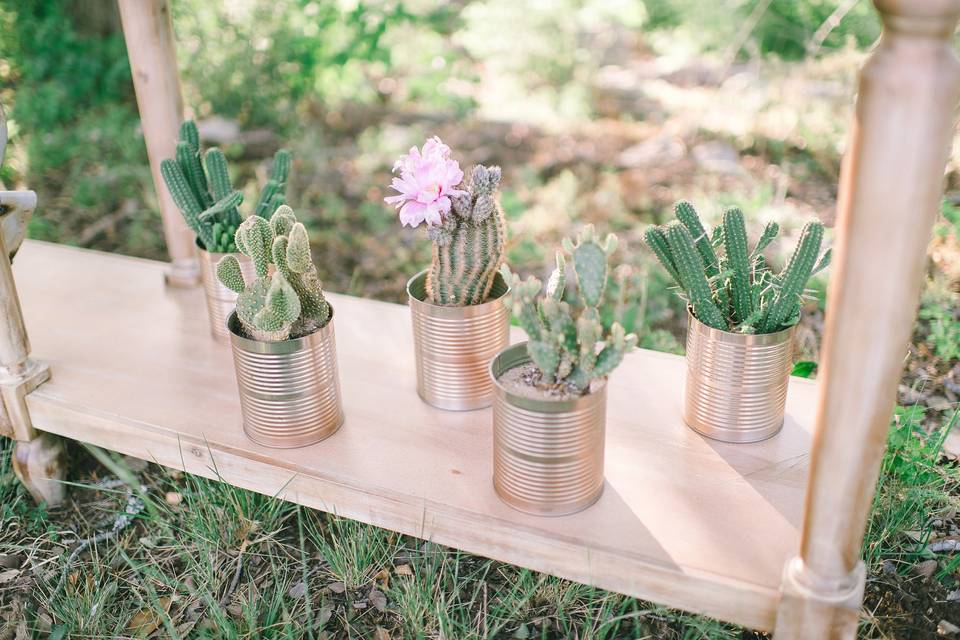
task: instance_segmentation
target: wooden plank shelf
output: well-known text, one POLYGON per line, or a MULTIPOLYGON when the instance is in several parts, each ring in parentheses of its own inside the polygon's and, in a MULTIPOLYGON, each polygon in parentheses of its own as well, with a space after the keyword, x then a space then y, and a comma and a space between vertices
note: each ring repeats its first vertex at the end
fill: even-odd
POLYGON ((416 393, 409 311, 402 306, 331 294, 336 313, 336 330, 346 423, 326 442, 295 450, 273 450, 252 443, 243 436, 230 350, 209 338, 201 289, 166 288, 161 263, 28 241, 13 266, 35 357, 49 362, 53 378, 29 396, 29 408, 39 429, 323 510, 488 557, 763 630, 773 628, 783 565, 797 552, 814 415, 815 384, 798 378, 791 381, 784 432, 769 441, 751 445, 728 445, 704 439, 685 427, 680 416, 684 359, 644 350, 630 355, 610 380, 605 491, 598 504, 572 517, 540 518, 519 513, 499 502, 491 485, 491 411, 459 413, 436 410, 421 402, 416 393))

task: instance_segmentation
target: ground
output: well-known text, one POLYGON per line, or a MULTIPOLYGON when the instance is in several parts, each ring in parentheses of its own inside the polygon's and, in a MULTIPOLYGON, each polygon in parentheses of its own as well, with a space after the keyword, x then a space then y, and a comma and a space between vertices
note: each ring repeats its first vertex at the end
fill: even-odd
MULTIPOLYGON (((742 206, 754 235, 768 219, 782 223, 785 238, 771 249, 771 259, 781 265, 804 220, 815 216, 832 226, 840 160, 859 68, 876 27, 857 2, 845 40, 828 35, 823 53, 780 43, 782 56, 768 55, 779 39, 809 18, 815 30, 825 16, 786 15, 817 3, 775 3, 740 49, 728 45, 738 23, 684 2, 646 2, 646 15, 632 16, 629 3, 565 2, 521 4, 505 0, 451 3, 452 9, 387 14, 358 3, 346 19, 329 3, 304 3, 282 15, 261 2, 234 3, 225 8, 186 0, 173 4, 186 103, 207 142, 225 147, 237 184, 251 200, 276 147, 289 146, 295 158, 288 200, 308 225, 320 274, 330 290, 401 303, 406 279, 428 261, 429 243, 419 231, 403 229, 383 202, 394 157, 437 133, 464 163, 497 163, 505 169, 501 199, 509 224, 508 258, 516 272, 546 276, 557 241, 589 222, 622 238, 616 259, 632 267, 626 317, 644 347, 682 353, 685 308, 639 239, 648 224, 667 220, 673 201, 691 198, 713 223, 726 205, 742 206), (497 30, 505 19, 513 26, 509 39, 497 30)), ((0 461, 0 638, 58 637, 657 638, 763 638, 732 626, 488 560, 76 444, 71 446, 69 501, 52 511, 34 505, 12 476, 7 442, 0 461)), ((158 213, 120 41, 105 18, 78 22, 37 0, 0 4, 0 26, 17 24, 22 39, 0 39, 0 94, 11 117, 11 142, 0 177, 6 186, 36 188, 41 203, 30 231, 37 238, 163 259, 158 213)), ((960 637, 960 553, 953 547, 960 534, 960 436, 952 434, 960 393, 960 212, 955 152, 947 168, 947 194, 933 240, 920 314, 908 354, 864 550, 869 572, 861 633, 864 638, 960 637)), ((799 334, 800 358, 815 373, 827 277, 813 281, 799 334)))

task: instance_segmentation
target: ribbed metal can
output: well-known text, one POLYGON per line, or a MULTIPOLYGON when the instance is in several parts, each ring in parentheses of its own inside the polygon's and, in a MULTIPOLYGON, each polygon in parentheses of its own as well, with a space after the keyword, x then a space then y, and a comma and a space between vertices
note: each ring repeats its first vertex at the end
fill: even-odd
POLYGON ((605 385, 589 394, 567 400, 552 401, 532 399, 509 392, 499 381, 500 376, 509 369, 530 362, 524 342, 503 350, 490 364, 489 374, 495 385, 493 412, 493 482, 496 493, 508 505, 520 511, 536 515, 551 516, 567 515, 585 509, 599 499, 604 485, 604 452, 607 397, 605 385))
POLYGON ((423 400, 434 407, 449 410, 471 410, 489 407, 492 401, 493 384, 489 377, 488 366, 492 358, 509 344, 509 310, 505 302, 511 290, 501 276, 497 273, 489 300, 483 304, 460 307, 435 305, 426 301, 426 269, 407 281, 407 290, 412 318, 418 393, 423 400))
POLYGON ((255 270, 252 261, 246 256, 239 253, 231 254, 206 251, 198 246, 199 259, 211 334, 217 342, 228 343, 230 334, 227 325, 227 320, 236 307, 237 293, 224 286, 216 276, 216 265, 224 257, 228 255, 234 255, 238 260, 245 279, 249 282, 255 278, 255 270))
POLYGON ((686 346, 687 371, 684 396, 684 420, 691 429, 707 437, 731 443, 747 443, 760 441, 774 436, 782 429, 789 377, 792 367, 793 339, 796 326, 771 334, 736 334, 712 328, 697 320, 688 310, 688 328, 686 346))
POLYGON ((239 391, 244 432, 253 441, 266 446, 280 448, 301 447, 321 441, 336 432, 344 421, 338 371, 333 320, 317 331, 301 338, 272 342, 253 340, 242 336, 236 314, 231 313, 228 323, 239 391))

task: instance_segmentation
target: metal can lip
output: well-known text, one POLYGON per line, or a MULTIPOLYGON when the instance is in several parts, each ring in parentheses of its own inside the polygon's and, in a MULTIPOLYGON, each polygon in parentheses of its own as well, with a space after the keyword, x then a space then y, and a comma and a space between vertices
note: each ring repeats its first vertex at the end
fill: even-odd
POLYGON ((757 334, 736 333, 711 327, 698 320, 693 314, 690 305, 687 309, 688 317, 688 329, 694 329, 712 340, 723 343, 747 346, 763 346, 782 343, 794 329, 796 324, 773 333, 757 334))
POLYGON ((509 391, 501 384, 499 377, 508 370, 532 361, 526 349, 527 340, 507 347, 498 353, 491 361, 488 370, 497 393, 512 405, 528 411, 548 414, 553 413, 564 413, 579 410, 595 402, 603 401, 606 395, 607 383, 603 384, 598 390, 581 396, 563 400, 540 400, 518 395, 509 391))
POLYGON ((305 336, 278 341, 261 341, 246 337, 240 332, 240 323, 235 310, 228 316, 226 323, 232 341, 237 347, 249 352, 267 354, 283 354, 297 352, 307 347, 318 339, 329 335, 332 330, 334 310, 331 305, 329 321, 322 327, 305 336))
POLYGON ((469 305, 461 307, 439 305, 426 301, 426 275, 430 269, 423 269, 408 280, 406 287, 410 306, 415 307, 421 312, 436 317, 461 318, 487 313, 492 306, 502 302, 511 294, 511 288, 499 272, 495 276, 490 298, 486 302, 476 305, 469 305))

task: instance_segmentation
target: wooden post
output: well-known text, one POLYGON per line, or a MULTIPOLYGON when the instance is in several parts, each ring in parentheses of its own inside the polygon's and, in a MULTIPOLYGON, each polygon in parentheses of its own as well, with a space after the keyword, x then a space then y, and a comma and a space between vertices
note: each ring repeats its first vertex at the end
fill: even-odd
POLYGON ((864 586, 864 570, 860 550, 883 454, 893 405, 915 316, 931 228, 939 208, 944 170, 952 139, 954 110, 960 96, 960 62, 949 44, 960 13, 960 0, 873 0, 883 19, 884 31, 879 44, 862 70, 854 122, 841 174, 835 259, 829 290, 817 416, 800 553, 786 566, 775 634, 776 640, 854 638, 864 586))
POLYGON ((185 224, 164 183, 160 171, 160 164, 163 159, 173 157, 182 115, 182 103, 170 11, 167 0, 118 0, 123 30, 154 183, 162 215, 165 240, 171 260, 171 267, 167 274, 167 283, 177 286, 193 286, 199 282, 200 271, 194 247, 194 234, 185 224))
MULTIPOLYGON (((34 429, 26 401, 26 396, 49 378, 49 368, 46 364, 30 358, 30 346, 11 266, 11 260, 23 238, 27 222, 37 203, 36 193, 29 191, 0 191, 0 427, 4 435, 16 438, 13 459, 14 472, 36 500, 56 504, 63 499, 63 484, 62 445, 54 436, 39 433, 34 429), (14 231, 9 242, 5 237, 4 228, 14 231)), ((0 108, 0 164, 4 158, 7 135, 5 115, 0 108)))

